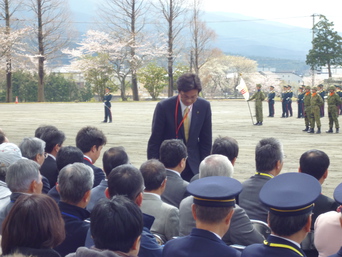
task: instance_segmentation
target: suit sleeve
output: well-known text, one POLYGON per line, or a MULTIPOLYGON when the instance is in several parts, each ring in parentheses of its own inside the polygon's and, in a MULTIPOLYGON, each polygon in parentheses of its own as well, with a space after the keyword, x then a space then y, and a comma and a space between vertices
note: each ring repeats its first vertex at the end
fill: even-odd
POLYGON ((175 236, 179 236, 179 210, 176 208, 171 208, 168 214, 167 221, 165 224, 165 228, 166 234, 165 233, 166 238, 168 241, 172 239, 175 236))
POLYGON ((210 155, 212 144, 212 115, 210 103, 208 101, 208 106, 206 109, 205 117, 201 131, 199 136, 200 156, 201 160, 203 160, 206 156, 210 155))
POLYGON ((164 137, 165 117, 164 111, 162 105, 158 103, 155 109, 152 122, 152 127, 151 134, 150 138, 148 142, 147 153, 147 158, 149 159, 154 158, 159 159, 159 150, 160 146, 163 141, 164 137))

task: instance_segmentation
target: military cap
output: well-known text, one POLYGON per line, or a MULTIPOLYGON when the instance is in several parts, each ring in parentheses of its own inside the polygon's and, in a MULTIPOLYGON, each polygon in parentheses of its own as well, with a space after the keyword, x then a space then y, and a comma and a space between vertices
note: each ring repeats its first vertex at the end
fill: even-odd
POLYGON ((309 89, 310 91, 311 87, 309 86, 305 86, 305 89, 309 89))
POLYGON ((321 192, 321 186, 317 179, 310 175, 304 173, 294 172, 279 175, 266 182, 262 188, 259 195, 260 201, 264 204, 269 207, 271 212, 279 216, 294 216, 308 213, 312 211, 315 201, 319 196, 321 192))
POLYGON ((274 88, 274 86, 269 86, 272 88, 274 88))
POLYGON ((311 90, 316 90, 317 92, 317 87, 315 86, 311 88, 313 89, 311 90))
POLYGON ((323 88, 323 84, 319 84, 318 86, 319 88, 323 88))
POLYGON ((306 86, 304 85, 299 86, 304 89, 306 86))
POLYGON ((260 84, 256 84, 256 88, 257 87, 261 88, 263 86, 260 84))
POLYGON ((333 86, 333 85, 329 87, 329 90, 335 90, 336 89, 335 86, 333 86))
POLYGON ((4 143, 0 144, 0 166, 4 166, 7 167, 14 163, 15 162, 20 159, 22 159, 22 154, 18 146, 12 143, 4 143))
POLYGON ((212 207, 229 207, 235 205, 235 199, 238 194, 242 191, 242 186, 240 182, 235 179, 227 177, 219 176, 211 176, 196 180, 192 182, 187 186, 187 190, 194 198, 193 203, 201 206, 212 207))
POLYGON ((111 88, 110 87, 106 87, 106 89, 111 90, 111 88))
POLYGON ((341 90, 341 86, 339 85, 335 85, 336 88, 340 88, 341 90))
POLYGON ((293 88, 289 85, 287 87, 289 88, 293 88))
POLYGON ((338 204, 342 205, 342 183, 340 183, 336 188, 334 191, 334 194, 333 195, 335 200, 338 204))

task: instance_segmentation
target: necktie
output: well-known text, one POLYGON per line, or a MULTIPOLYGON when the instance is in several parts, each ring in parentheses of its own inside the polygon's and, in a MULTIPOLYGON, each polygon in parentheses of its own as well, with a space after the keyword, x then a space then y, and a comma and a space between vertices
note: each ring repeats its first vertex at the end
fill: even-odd
POLYGON ((187 106, 184 111, 184 116, 182 117, 185 117, 183 125, 184 127, 184 131, 186 143, 188 141, 189 133, 189 112, 190 110, 187 106))

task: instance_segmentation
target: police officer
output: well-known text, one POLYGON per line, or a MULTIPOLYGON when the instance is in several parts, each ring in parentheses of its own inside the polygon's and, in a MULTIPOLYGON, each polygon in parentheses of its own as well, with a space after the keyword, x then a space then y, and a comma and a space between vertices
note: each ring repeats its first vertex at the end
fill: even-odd
POLYGON ((311 216, 315 201, 321 193, 321 186, 317 179, 307 174, 291 172, 279 175, 268 181, 261 190, 259 196, 261 202, 265 205, 269 207, 268 224, 271 229, 271 234, 263 244, 253 244, 245 248, 242 253, 241 257, 304 257, 305 255, 300 245, 310 230, 311 224, 311 216))
POLYGON ((293 93, 292 88, 289 84, 287 87, 287 92, 286 96, 287 102, 287 109, 290 117, 294 116, 293 115, 292 105, 292 101, 293 93))
POLYGON ((261 90, 261 84, 258 84, 256 85, 257 91, 248 101, 254 100, 255 98, 255 107, 257 123, 253 124, 255 125, 259 125, 259 126, 263 125, 263 114, 262 105, 262 101, 265 100, 265 96, 263 92, 261 90))
POLYGON ((274 101, 275 95, 274 86, 270 86, 270 90, 268 94, 268 98, 267 102, 268 100, 269 112, 269 116, 267 117, 274 117, 274 101))
POLYGON ((106 123, 108 119, 110 124, 112 121, 111 104, 111 102, 112 96, 110 92, 110 88, 108 87, 107 86, 105 90, 104 101, 104 105, 105 117, 103 121, 103 123, 106 123))
POLYGON ((305 94, 303 87, 299 87, 298 97, 297 98, 298 110, 298 114, 297 118, 303 118, 304 116, 304 102, 303 102, 305 94))
POLYGON ((287 100, 286 101, 287 97, 287 86, 283 86, 283 90, 281 94, 282 110, 282 114, 281 118, 286 118, 288 117, 287 100))
POLYGON ((305 126, 306 126, 304 130, 302 131, 307 132, 309 131, 309 130, 311 119, 311 107, 310 103, 311 97, 310 86, 306 86, 305 89, 305 93, 303 101, 304 106, 304 110, 305 126))
MULTIPOLYGON (((336 92, 339 96, 341 100, 342 99, 342 95, 341 86, 339 85, 335 85, 336 89, 336 92)), ((342 104, 340 104, 338 108, 338 115, 342 114, 342 104)))
POLYGON ((314 133, 315 123, 317 124, 317 130, 316 134, 320 134, 321 132, 320 112, 320 108, 323 104, 323 100, 319 94, 317 92, 317 87, 313 87, 310 101, 311 111, 311 127, 308 133, 314 133))
POLYGON ((324 117, 324 104, 326 92, 324 91, 323 84, 320 84, 316 87, 318 87, 318 94, 322 97, 323 101, 323 105, 320 108, 320 117, 324 117))
POLYGON ((327 99, 328 106, 329 126, 329 130, 326 131, 326 133, 333 133, 333 125, 335 122, 336 133, 339 133, 338 111, 338 106, 342 103, 341 99, 335 91, 335 86, 330 86, 329 89, 330 92, 327 99))

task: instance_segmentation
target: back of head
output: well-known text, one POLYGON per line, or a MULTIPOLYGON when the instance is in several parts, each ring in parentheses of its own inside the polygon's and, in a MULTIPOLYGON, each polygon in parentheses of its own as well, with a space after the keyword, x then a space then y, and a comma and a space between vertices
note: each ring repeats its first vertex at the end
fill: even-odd
POLYGON ((44 141, 38 138, 34 137, 27 137, 23 139, 24 140, 20 143, 19 147, 21 151, 23 157, 25 157, 31 160, 33 160, 36 158, 37 154, 43 155, 45 151, 45 145, 46 145, 44 141))
POLYGON ((102 164, 103 162, 103 168, 107 176, 108 176, 112 169, 118 166, 129 163, 129 159, 127 154, 122 146, 118 146, 120 147, 113 147, 107 150, 103 155, 102 164))
POLYGON ((143 178, 140 171, 131 164, 124 164, 126 165, 121 165, 113 169, 110 173, 108 177, 108 190, 110 197, 117 195, 124 195, 133 201, 135 201, 136 197, 143 191, 144 187, 143 178))
POLYGON ((290 236, 296 233, 302 229, 306 224, 311 213, 305 213, 300 215, 292 216, 283 216, 277 215, 271 212, 269 212, 269 216, 268 217, 269 221, 269 225, 273 233, 274 233, 279 236, 284 236, 282 237, 290 236))
POLYGON ((6 182, 8 187, 11 191, 12 192, 28 192, 30 188, 32 181, 36 181, 38 184, 41 181, 39 169, 40 168, 39 164, 31 160, 25 159, 21 159, 9 166, 6 177, 6 182))
POLYGON ((182 140, 175 139, 172 139, 168 140, 164 140, 161 145, 160 148, 159 160, 163 163, 166 168, 173 168, 177 166, 181 161, 182 159, 187 157, 187 149, 185 145, 182 140))
POLYGON ((65 146, 67 147, 62 147, 58 152, 56 158, 56 162, 58 170, 60 170, 69 164, 72 164, 76 162, 83 163, 83 159, 84 157, 82 152, 79 148, 72 146, 65 146))
POLYGON ((57 127, 56 127, 52 125, 43 125, 39 127, 35 130, 35 134, 34 136, 38 138, 41 138, 41 135, 47 131, 56 130, 58 130, 57 127))
POLYGON ((225 156, 232 162, 238 155, 239 149, 237 141, 233 138, 229 137, 224 137, 218 136, 220 137, 216 138, 213 144, 211 154, 220 154, 225 156))
POLYGON ((0 144, 4 143, 4 141, 5 143, 7 139, 5 134, 0 128, 0 144))
POLYGON ((305 151, 300 158, 300 169, 302 173, 305 173, 310 175, 314 177, 318 180, 320 180, 328 168, 330 164, 330 160, 328 156, 325 152, 319 150, 313 149, 314 150, 305 151))
POLYGON ((208 156, 200 163, 199 170, 199 177, 201 178, 213 176, 219 176, 232 177, 234 171, 234 167, 233 166, 226 156, 225 156, 218 154, 213 154, 208 156))
POLYGON ((51 153, 56 145, 58 145, 61 147, 63 143, 65 140, 65 133, 59 130, 46 130, 41 134, 40 139, 41 139, 46 142, 45 150, 45 152, 50 153, 51 153))
POLYGON ((283 162, 283 152, 282 145, 279 140, 278 140, 274 138, 266 138, 261 140, 260 140, 256 147, 255 152, 256 170, 259 172, 263 172, 267 173, 271 171, 275 168, 278 161, 283 162))
POLYGON ((64 223, 57 205, 55 201, 47 195, 41 194, 33 194, 31 195, 21 195, 16 201, 3 223, 2 232, 2 240, 1 245, 3 254, 9 254, 14 252, 17 247, 27 247, 37 249, 52 248, 60 244, 65 239, 64 223))
POLYGON ((94 145, 98 148, 103 145, 105 145, 107 141, 106 137, 102 131, 95 127, 88 126, 83 128, 77 133, 76 140, 76 146, 84 153, 85 153, 89 152, 94 145))
POLYGON ((91 213, 91 234, 95 244, 95 247, 102 250, 107 249, 113 251, 120 251, 126 253, 131 249, 136 239, 141 235, 143 227, 142 213, 139 207, 135 203, 124 196, 117 195, 112 198, 112 200, 106 199, 102 199, 94 208, 91 213))
POLYGON ((178 91, 189 92, 187 91, 194 90, 198 90, 198 92, 201 92, 202 88, 200 79, 198 76, 198 75, 191 73, 187 73, 180 76, 177 81, 177 87, 178 91))
POLYGON ((1 181, 5 181, 7 171, 9 166, 18 160, 22 158, 22 155, 20 150, 19 147, 12 143, 3 143, 1 144, 0 145, 0 179, 1 181))
POLYGON ((159 161, 155 159, 152 159, 145 162, 141 165, 140 170, 142 174, 144 180, 145 188, 146 191, 150 191, 155 190, 161 187, 163 181, 165 180, 166 176, 166 170, 164 165, 159 161))
POLYGON ((82 199, 87 191, 91 190, 93 186, 94 180, 94 173, 92 169, 88 166, 82 163, 74 163, 66 166, 61 170, 58 177, 58 182, 59 192, 62 201, 70 204, 77 205, 82 199))

